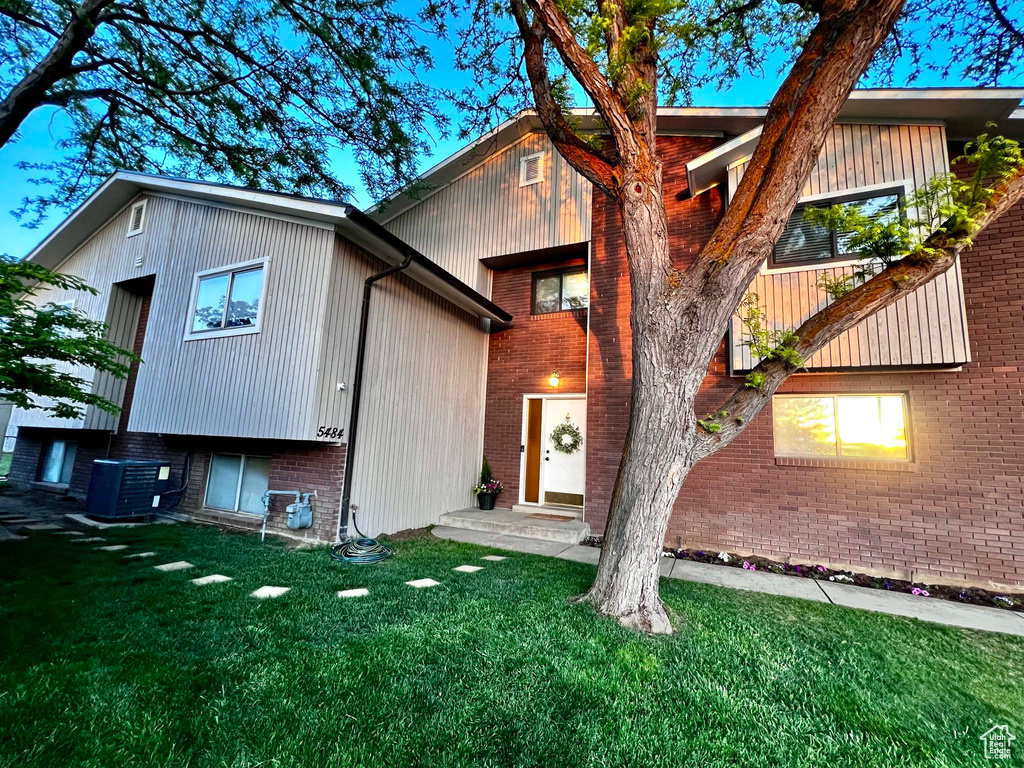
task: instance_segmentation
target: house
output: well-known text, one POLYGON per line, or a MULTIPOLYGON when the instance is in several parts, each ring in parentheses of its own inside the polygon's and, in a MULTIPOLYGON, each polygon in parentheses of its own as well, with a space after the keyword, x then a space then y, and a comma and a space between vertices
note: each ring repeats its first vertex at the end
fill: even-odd
MULTIPOLYGON (((29 256, 42 263, 80 274, 101 292, 80 307, 110 323, 113 338, 140 351, 144 361, 126 382, 93 382, 126 406, 119 420, 94 412, 72 425, 16 411, 18 438, 11 478, 80 495, 86 491, 90 459, 99 456, 164 456, 181 478, 180 508, 210 520, 245 516, 266 487, 316 491, 313 537, 331 539, 344 518, 339 507, 345 472, 362 280, 371 273, 410 260, 404 273, 381 280, 372 288, 364 386, 349 480, 359 528, 369 535, 435 523, 440 515, 467 506, 482 452, 506 487, 499 506, 549 507, 581 516, 597 534, 603 529, 628 420, 630 377, 629 285, 622 235, 615 208, 559 158, 533 114, 522 114, 427 171, 416 190, 385 201, 364 216, 346 206, 195 182, 117 173, 29 256), (240 325, 232 325, 221 303, 237 284, 244 304, 240 325)), ((931 581, 1024 587, 1024 328, 1022 209, 1018 206, 978 239, 956 268, 857 326, 817 354, 732 445, 696 468, 680 495, 665 544, 760 554, 931 581)), ((858 202, 868 210, 889 210, 935 174, 991 121, 1003 135, 1024 139, 1023 89, 884 89, 853 92, 807 181, 800 203, 858 202)), ((727 205, 757 139, 765 108, 661 108, 658 124, 673 254, 681 268, 697 254, 727 205)), ((793 327, 827 300, 817 279, 855 268, 840 239, 806 225, 798 210, 754 285, 775 328, 793 327)), ((715 409, 753 363, 738 321, 727 332, 707 376, 698 408, 715 409)), ((591 115, 580 112, 581 126, 597 128, 591 115)), ((284 524, 275 506, 270 528, 284 524)))

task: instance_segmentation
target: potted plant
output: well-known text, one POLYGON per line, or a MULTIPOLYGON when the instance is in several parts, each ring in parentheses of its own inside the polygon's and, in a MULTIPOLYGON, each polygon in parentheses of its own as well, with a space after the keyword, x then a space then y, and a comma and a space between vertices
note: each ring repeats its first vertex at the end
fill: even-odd
POLYGON ((498 495, 504 491, 503 486, 501 482, 494 479, 492 471, 486 456, 484 456, 480 475, 479 483, 472 489, 477 497, 479 509, 484 510, 493 510, 498 495))

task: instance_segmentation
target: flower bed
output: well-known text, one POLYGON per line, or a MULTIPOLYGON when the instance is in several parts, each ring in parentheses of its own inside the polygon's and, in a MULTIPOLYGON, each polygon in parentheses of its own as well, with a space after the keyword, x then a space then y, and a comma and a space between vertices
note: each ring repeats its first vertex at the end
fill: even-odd
MULTIPOLYGON (((962 603, 992 607, 1024 612, 1024 595, 1013 595, 996 593, 982 588, 915 583, 903 580, 870 576, 852 571, 830 569, 821 565, 797 565, 783 563, 759 556, 741 557, 732 553, 697 550, 665 548, 662 556, 704 563, 834 582, 895 592, 902 592, 925 598, 937 598, 962 603)), ((580 543, 600 549, 603 538, 590 536, 580 543)))

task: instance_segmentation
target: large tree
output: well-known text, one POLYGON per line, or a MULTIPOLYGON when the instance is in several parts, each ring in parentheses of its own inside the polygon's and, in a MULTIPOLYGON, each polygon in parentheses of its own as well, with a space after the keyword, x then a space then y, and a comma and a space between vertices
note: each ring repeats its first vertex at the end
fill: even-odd
POLYGON ((947 220, 928 222, 933 233, 924 240, 902 235, 902 251, 859 281, 829 286, 832 301, 797 328, 773 335, 758 327, 758 313, 748 311, 760 362, 715 414, 698 414, 694 402, 728 324, 784 228, 844 102, 874 61, 880 76, 929 68, 948 73, 955 66, 946 55, 929 64, 929 45, 934 41, 959 51, 965 77, 992 83, 1021 72, 1023 42, 1018 18, 998 0, 911 0, 807 0, 799 5, 763 0, 716 0, 689 3, 670 0, 602 0, 597 5, 569 0, 506 0, 513 27, 489 1, 482 0, 461 28, 460 62, 477 72, 477 82, 489 87, 483 100, 466 93, 479 121, 493 120, 525 93, 560 155, 617 206, 623 229, 631 289, 632 389, 630 417, 595 582, 581 599, 627 626, 659 634, 673 631, 658 594, 659 560, 670 515, 683 483, 695 464, 723 449, 764 409, 779 386, 818 350, 849 328, 950 268, 970 239, 1024 195, 1020 156, 1011 142, 985 140, 972 149, 972 159, 983 166, 972 185, 943 180, 935 198, 956 196, 938 208, 947 220), (785 60, 788 71, 768 107, 762 133, 742 179, 708 242, 686 269, 678 267, 670 249, 656 123, 659 94, 671 98, 709 84, 725 87, 740 73, 785 60), (598 135, 584 134, 567 106, 572 91, 585 93, 604 127, 598 135))
POLYGON ((0 0, 0 147, 14 139, 27 117, 40 108, 62 113, 69 130, 55 145, 54 161, 22 164, 22 169, 39 172, 42 193, 25 200, 19 212, 35 224, 49 206, 72 207, 115 168, 235 182, 268 190, 340 198, 352 190, 330 167, 339 150, 353 152, 365 187, 378 197, 411 180, 415 162, 433 132, 446 130, 447 121, 434 88, 424 82, 423 72, 433 64, 429 50, 417 40, 416 16, 404 10, 412 4, 391 0, 0 0))

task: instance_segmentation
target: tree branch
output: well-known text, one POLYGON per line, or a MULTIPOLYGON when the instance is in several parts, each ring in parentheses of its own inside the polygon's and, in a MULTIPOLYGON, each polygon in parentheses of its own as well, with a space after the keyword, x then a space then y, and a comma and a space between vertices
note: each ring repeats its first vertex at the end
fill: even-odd
MULTIPOLYGON (((805 361, 839 335, 950 269, 962 251, 971 244, 973 236, 982 231, 1024 197, 1024 168, 1012 177, 997 185, 985 211, 975 219, 972 229, 930 236, 918 250, 891 264, 873 277, 807 319, 796 331, 797 340, 792 347, 805 361)), ((700 459, 713 454, 730 443, 768 403, 779 387, 795 370, 778 359, 762 360, 751 372, 765 377, 763 386, 755 388, 743 383, 716 413, 726 412, 721 421, 722 429, 717 433, 702 433, 695 453, 700 459)))
POLYGON ((511 0, 510 5, 524 44, 524 60, 538 113, 547 133, 559 152, 571 166, 604 192, 612 197, 616 195, 615 172, 612 162, 600 151, 589 145, 575 130, 566 119, 561 107, 554 97, 544 53, 545 33, 539 19, 535 18, 531 24, 523 0, 511 0))

